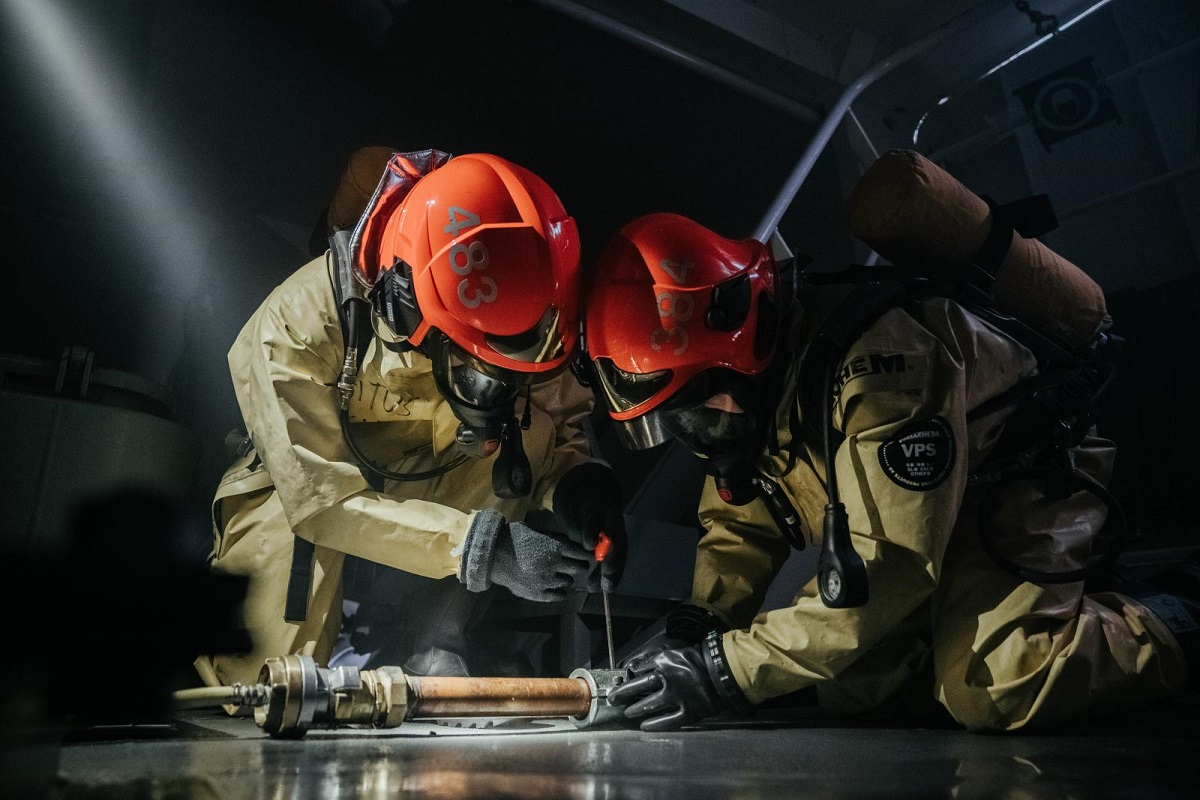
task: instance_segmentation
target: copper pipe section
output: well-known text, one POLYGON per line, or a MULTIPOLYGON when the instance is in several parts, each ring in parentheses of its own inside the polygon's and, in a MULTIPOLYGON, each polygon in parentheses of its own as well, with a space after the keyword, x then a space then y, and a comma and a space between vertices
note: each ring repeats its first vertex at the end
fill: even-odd
POLYGON ((574 678, 489 678, 412 676, 406 677, 409 689, 406 719, 449 717, 526 717, 549 716, 583 717, 588 714, 592 699, 590 690, 585 681, 574 678))
POLYGON ((357 725, 375 728, 395 728, 407 720, 464 717, 567 717, 580 728, 620 719, 620 710, 607 704, 608 691, 622 680, 623 671, 578 669, 566 678, 531 678, 406 676, 399 667, 387 666, 367 670, 346 666, 319 668, 311 656, 291 655, 267 659, 260 673, 258 693, 268 704, 254 709, 257 724, 274 738, 302 738, 309 729, 357 725))

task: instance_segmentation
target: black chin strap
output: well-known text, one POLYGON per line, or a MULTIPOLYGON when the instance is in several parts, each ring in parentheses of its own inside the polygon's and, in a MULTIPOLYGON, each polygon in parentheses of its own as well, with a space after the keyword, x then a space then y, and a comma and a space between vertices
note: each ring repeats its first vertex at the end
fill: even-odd
POLYGON ((527 496, 532 489, 532 470, 522 442, 521 427, 514 416, 503 424, 499 451, 494 461, 492 478, 493 492, 497 497, 511 499, 527 496))

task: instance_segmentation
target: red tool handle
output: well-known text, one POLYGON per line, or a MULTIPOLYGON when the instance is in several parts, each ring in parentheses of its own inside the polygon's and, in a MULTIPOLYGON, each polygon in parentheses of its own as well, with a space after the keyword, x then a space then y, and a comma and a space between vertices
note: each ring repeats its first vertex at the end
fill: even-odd
POLYGON ((606 534, 602 532, 599 535, 599 539, 594 551, 594 555, 596 562, 602 562, 606 558, 611 546, 611 538, 606 534))

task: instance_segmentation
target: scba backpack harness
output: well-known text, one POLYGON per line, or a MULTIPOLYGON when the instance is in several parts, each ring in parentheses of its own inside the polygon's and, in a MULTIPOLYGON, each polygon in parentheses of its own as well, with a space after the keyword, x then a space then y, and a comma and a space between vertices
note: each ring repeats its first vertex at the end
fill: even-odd
MULTIPOLYGON (((926 297, 947 297, 1027 348, 1037 358, 1037 368, 1030 376, 969 412, 968 422, 1015 405, 1002 437, 985 464, 970 476, 967 485, 984 487, 979 530, 982 546, 1001 567, 1029 582, 1070 583, 1112 567, 1124 544, 1125 518, 1121 506, 1102 484, 1075 468, 1074 453, 1094 425, 1098 401, 1114 378, 1112 352, 1122 340, 1108 332, 1111 323, 1100 287, 1078 268, 1035 240, 1058 226, 1047 196, 1039 195, 1002 206, 976 195, 936 165, 913 151, 893 150, 881 157, 864 175, 848 199, 847 210, 853 234, 891 262, 892 266, 853 266, 835 273, 802 273, 800 280, 808 285, 847 284, 854 287, 819 330, 803 360, 797 389, 800 408, 824 410, 821 415, 804 414, 805 433, 823 447, 826 464, 832 464, 834 452, 844 437, 833 425, 833 400, 837 379, 851 345, 887 311, 926 297), (1047 498, 1060 499, 1084 490, 1106 504, 1114 531, 1104 551, 1083 568, 1047 573, 1019 566, 1000 553, 987 526, 1001 485, 1014 480, 1036 481, 1047 498)), ((866 568, 851 546, 845 509, 839 498, 834 470, 828 469, 823 545, 818 565, 818 583, 823 601, 830 607, 860 607, 868 598, 866 568)))

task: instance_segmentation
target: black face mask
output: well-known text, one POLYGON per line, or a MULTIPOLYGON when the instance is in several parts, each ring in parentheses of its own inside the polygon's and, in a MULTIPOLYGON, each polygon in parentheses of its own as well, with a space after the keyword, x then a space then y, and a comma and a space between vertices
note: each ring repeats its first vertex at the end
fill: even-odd
POLYGON ((450 366, 448 383, 451 388, 449 392, 443 391, 443 395, 460 423, 456 433, 456 442, 463 452, 473 457, 482 457, 491 454, 500 444, 504 424, 515 417, 515 401, 522 387, 498 380, 477 371, 465 364, 450 366))
POLYGON ((665 416, 664 425, 673 436, 695 453, 710 458, 719 458, 741 451, 751 442, 757 441, 755 433, 758 426, 752 413, 734 413, 706 407, 702 405, 685 409, 665 416))
POLYGON ((420 349, 431 361, 436 387, 460 422, 455 439, 463 452, 473 457, 486 457, 496 450, 500 443, 503 424, 515 416, 515 402, 522 389, 521 383, 504 381, 480 371, 465 359, 459 357, 445 335, 434 330, 420 349))
POLYGON ((753 500, 757 495, 751 483, 755 473, 754 465, 760 450, 754 417, 749 413, 732 413, 705 408, 699 408, 668 417, 665 424, 675 437, 703 461, 705 472, 713 477, 718 494, 725 502, 735 505, 743 505, 753 500))
POLYGON ((531 489, 532 478, 530 465, 523 448, 520 431, 530 423, 518 424, 515 413, 516 402, 523 390, 528 391, 522 376, 516 380, 508 381, 480 371, 469 361, 458 356, 448 338, 436 331, 431 333, 421 349, 431 361, 436 386, 460 422, 455 435, 457 445, 462 452, 473 458, 487 457, 500 450, 493 467, 493 491, 498 497, 513 498, 527 495, 531 489))
POLYGON ((719 494, 727 503, 744 506, 758 496, 751 482, 756 473, 754 466, 765 444, 765 414, 770 413, 771 406, 761 381, 755 377, 727 373, 713 375, 682 393, 692 399, 663 410, 661 424, 673 437, 703 460, 706 472, 713 477, 719 494), (710 398, 719 393, 727 393, 744 411, 737 413, 706 407, 705 403, 710 398))

